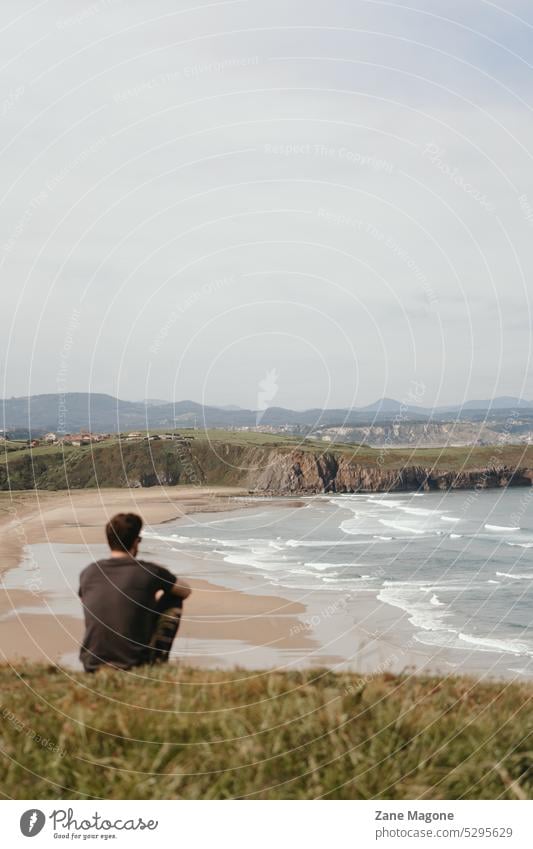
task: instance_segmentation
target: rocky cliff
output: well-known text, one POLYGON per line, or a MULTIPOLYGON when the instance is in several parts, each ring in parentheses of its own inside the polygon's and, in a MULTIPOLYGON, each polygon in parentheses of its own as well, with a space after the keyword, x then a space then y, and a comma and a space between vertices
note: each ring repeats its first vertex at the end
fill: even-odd
POLYGON ((248 474, 244 483, 255 491, 275 494, 332 492, 347 493, 363 490, 372 492, 389 491, 422 491, 457 489, 484 489, 511 486, 531 486, 533 478, 533 468, 511 468, 504 465, 458 471, 441 470, 408 464, 402 468, 388 469, 375 465, 361 464, 348 457, 334 453, 317 454, 301 451, 295 451, 290 453, 273 453, 269 456, 267 465, 248 474))

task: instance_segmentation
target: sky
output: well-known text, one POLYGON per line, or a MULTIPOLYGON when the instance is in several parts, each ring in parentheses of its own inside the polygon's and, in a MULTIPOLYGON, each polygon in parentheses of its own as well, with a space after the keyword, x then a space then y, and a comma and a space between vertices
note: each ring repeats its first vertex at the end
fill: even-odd
POLYGON ((260 409, 269 404, 293 408, 362 406, 385 396, 429 406, 508 394, 532 399, 530 298, 533 266, 533 12, 528 2, 486 2, 338 0, 235 0, 224 2, 139 0, 4 0, 0 14, 0 272, 2 280, 0 323, 0 397, 75 391, 108 393, 124 399, 183 400, 260 409))

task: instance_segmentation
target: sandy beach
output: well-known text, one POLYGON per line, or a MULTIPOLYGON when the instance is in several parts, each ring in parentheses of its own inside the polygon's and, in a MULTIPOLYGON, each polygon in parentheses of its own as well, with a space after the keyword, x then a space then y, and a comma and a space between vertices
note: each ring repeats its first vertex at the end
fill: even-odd
MULTIPOLYGON (((210 514, 244 507, 243 502, 232 500, 247 495, 245 491, 232 488, 156 487, 149 489, 22 493, 4 494, 0 499, 0 542, 2 577, 0 592, 0 655, 9 662, 24 659, 54 663, 64 657, 75 663, 83 628, 80 616, 56 614, 47 598, 47 579, 43 577, 47 555, 43 546, 41 556, 34 556, 30 576, 21 589, 10 589, 6 584, 6 574, 20 563, 25 553, 44 543, 87 546, 86 562, 90 562, 92 546, 104 543, 104 527, 110 516, 120 511, 134 511, 140 513, 148 525, 158 525, 197 512, 210 514)), ((193 594, 187 603, 180 630, 180 644, 190 640, 224 645, 243 642, 258 647, 273 646, 286 651, 308 649, 314 643, 299 625, 298 615, 305 611, 304 605, 273 595, 266 596, 242 592, 195 578, 189 564, 183 563, 183 571, 193 587, 193 594)), ((71 596, 76 597, 78 573, 70 578, 71 596)), ((190 662, 202 662, 202 657, 189 657, 190 662)))
POLYGON ((24 546, 43 541, 84 544, 104 541, 104 526, 113 514, 128 511, 140 513, 147 524, 160 524, 194 512, 228 510, 236 505, 230 499, 247 494, 245 490, 226 487, 205 488, 187 486, 171 488, 74 490, 55 492, 38 491, 0 493, 0 550, 2 554, 0 573, 19 562, 24 546))
MULTIPOLYGON (((63 663, 75 667, 83 630, 80 606, 76 595, 79 570, 95 556, 104 556, 104 526, 109 517, 119 511, 135 511, 143 516, 147 525, 159 526, 194 513, 214 518, 215 513, 246 508, 246 491, 229 488, 155 488, 140 490, 110 490, 5 494, 0 499, 0 550, 2 554, 2 584, 0 588, 0 657, 12 663, 24 660, 63 663), (62 598, 68 597, 70 610, 65 611, 55 606, 52 591, 53 577, 62 567, 61 553, 51 555, 51 549, 71 546, 81 552, 80 566, 67 576, 61 590, 62 598), (25 576, 12 588, 9 580, 27 555, 25 576), (103 548, 93 556, 95 545, 103 548)), ((358 665, 369 670, 378 668, 390 654, 390 645, 382 640, 376 645, 367 629, 342 626, 337 635, 335 615, 341 609, 333 594, 318 594, 304 601, 268 592, 230 588, 214 581, 195 577, 195 564, 183 558, 179 570, 193 586, 193 594, 186 604, 174 656, 191 664, 208 667, 289 668, 295 665, 343 667, 356 647, 366 647, 358 665)), ((288 507, 289 501, 270 501, 268 506, 288 507)), ((298 508, 299 502, 292 500, 289 506, 298 508)), ((406 659, 402 657, 399 665, 406 666, 406 659)))
POLYGON ((514 678, 529 674, 529 667, 517 657, 490 651, 459 650, 420 642, 405 611, 380 601, 375 590, 348 592, 334 586, 302 591, 259 581, 255 570, 227 561, 212 551, 193 556, 168 541, 168 534, 181 528, 189 515, 208 529, 233 524, 259 508, 265 517, 286 515, 291 529, 297 524, 303 502, 297 499, 253 500, 243 489, 178 487, 125 490, 90 490, 50 493, 17 493, 0 497, 0 550, 2 554, 2 582, 0 588, 0 659, 15 662, 25 659, 79 668, 78 653, 83 630, 82 612, 77 594, 79 573, 91 561, 105 556, 104 525, 113 513, 130 510, 141 513, 147 526, 140 553, 147 559, 162 563, 190 581, 194 591, 187 603, 171 659, 196 666, 212 668, 281 669, 319 667, 354 670, 366 676, 384 672, 408 672, 445 674, 466 673, 480 677, 514 678), (214 514, 236 510, 235 518, 214 514))

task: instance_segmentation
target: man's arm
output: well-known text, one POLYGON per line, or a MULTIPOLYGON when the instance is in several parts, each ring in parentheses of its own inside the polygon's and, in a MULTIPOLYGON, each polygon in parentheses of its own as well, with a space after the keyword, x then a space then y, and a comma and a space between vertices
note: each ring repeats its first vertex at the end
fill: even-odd
POLYGON ((172 586, 170 590, 171 594, 176 596, 182 599, 185 599, 189 597, 192 591, 190 586, 184 579, 177 577, 175 582, 172 586))
POLYGON ((157 580, 158 588, 155 594, 157 600, 165 593, 173 595, 184 600, 190 596, 192 590, 189 584, 183 579, 177 576, 164 567, 153 564, 148 564, 157 580))

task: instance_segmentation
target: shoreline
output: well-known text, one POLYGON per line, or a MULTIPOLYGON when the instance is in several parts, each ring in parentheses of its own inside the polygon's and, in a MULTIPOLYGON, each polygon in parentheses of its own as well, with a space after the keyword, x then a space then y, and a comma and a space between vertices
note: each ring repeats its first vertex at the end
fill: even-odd
MULTIPOLYGON (((185 608, 172 659, 198 668, 241 668, 261 670, 327 667, 335 671, 355 671, 365 679, 382 673, 449 676, 463 674, 479 679, 526 680, 532 673, 514 668, 514 659, 494 652, 431 646, 419 640, 406 612, 383 602, 375 591, 344 593, 323 587, 303 592, 285 587, 261 585, 238 569, 228 570, 214 554, 193 555, 171 548, 166 552, 156 545, 157 534, 146 534, 141 557, 156 561, 189 579, 194 591, 185 608)), ((304 502, 296 498, 263 499, 236 488, 173 487, 144 490, 100 490, 97 506, 92 492, 54 493, 21 499, 16 520, 5 508, 0 517, 0 549, 5 553, 5 537, 10 539, 11 548, 0 591, 0 645, 12 647, 7 653, 0 651, 0 658, 9 662, 42 661, 79 668, 77 655, 83 628, 77 590, 78 574, 88 561, 104 556, 103 520, 120 509, 141 511, 150 529, 163 531, 166 524, 193 514, 202 514, 207 524, 216 513, 242 511, 267 505, 269 509, 300 508, 304 502), (58 605, 52 585, 59 575, 63 581, 58 605), (12 529, 17 521, 23 529, 23 536, 12 529), (10 574, 19 578, 9 588, 10 574)))
MULTIPOLYGON (((119 511, 136 511, 142 515, 146 526, 164 527, 166 523, 197 513, 212 514, 246 509, 247 490, 229 487, 156 487, 148 489, 107 489, 95 491, 76 491, 65 493, 18 493, 0 500, 0 548, 2 555, 0 598, 0 645, 15 647, 0 653, 4 661, 20 662, 24 660, 54 663, 61 657, 76 665, 83 628, 81 613, 54 612, 53 595, 42 576, 47 569, 62 570, 60 561, 47 565, 47 548, 70 545, 85 546, 84 561, 94 559, 90 549, 104 543, 104 526, 109 517, 119 511), (9 588, 9 574, 26 566, 28 570, 23 587, 9 588)), ((249 645, 265 650, 265 661, 271 647, 287 652, 298 651, 311 646, 314 642, 299 626, 299 616, 305 612, 305 605, 274 594, 265 596, 234 589, 194 576, 185 562, 183 569, 194 591, 185 607, 175 652, 181 658, 185 644, 199 648, 197 654, 187 653, 191 663, 203 663, 202 644, 209 645, 211 660, 213 646, 220 642, 220 657, 228 655, 223 646, 249 645)), ((69 596, 74 597, 80 568, 68 588, 69 596)))
POLYGON ((189 486, 178 489, 174 487, 155 487, 142 490, 121 488, 72 490, 50 492, 38 490, 0 493, 0 548, 2 552, 1 574, 19 563, 25 546, 45 540, 78 543, 105 542, 104 527, 109 518, 116 512, 140 512, 146 524, 161 524, 207 508, 213 512, 232 509, 230 498, 248 494, 243 488, 221 487, 197 487, 189 486))

